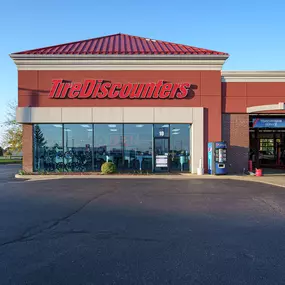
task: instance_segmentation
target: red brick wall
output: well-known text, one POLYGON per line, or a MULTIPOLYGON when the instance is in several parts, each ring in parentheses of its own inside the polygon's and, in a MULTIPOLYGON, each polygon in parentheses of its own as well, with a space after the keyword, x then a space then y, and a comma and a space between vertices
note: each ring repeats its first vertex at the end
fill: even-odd
POLYGON ((246 114, 223 114, 223 124, 222 128, 223 134, 223 138, 228 144, 228 158, 227 156, 228 163, 228 167, 229 173, 237 173, 241 174, 243 172, 243 168, 248 169, 248 162, 249 140, 249 116, 246 114))
POLYGON ((28 172, 32 172, 33 170, 33 151, 32 144, 33 138, 32 131, 33 129, 31 124, 24 124, 23 127, 23 170, 27 171, 28 172))
POLYGON ((209 141, 217 141, 221 140, 221 116, 222 112, 221 83, 221 71, 153 71, 115 71, 61 71, 50 70, 38 71, 20 71, 18 73, 18 101, 19 107, 115 107, 203 107, 207 109, 208 115, 206 123, 208 132, 207 134, 209 141), (116 82, 125 83, 130 82, 134 83, 137 82, 141 83, 154 82, 161 80, 174 83, 188 82, 195 86, 192 90, 192 96, 181 100, 176 98, 171 100, 161 99, 136 100, 127 98, 125 99, 71 99, 67 98, 63 99, 54 99, 48 98, 49 92, 52 86, 52 79, 62 79, 74 82, 83 82, 84 79, 103 79, 112 82, 116 82))
POLYGON ((273 104, 277 104, 280 102, 284 102, 285 86, 285 82, 222 82, 223 111, 225 113, 246 113, 246 108, 249 107, 263 105, 273 104))

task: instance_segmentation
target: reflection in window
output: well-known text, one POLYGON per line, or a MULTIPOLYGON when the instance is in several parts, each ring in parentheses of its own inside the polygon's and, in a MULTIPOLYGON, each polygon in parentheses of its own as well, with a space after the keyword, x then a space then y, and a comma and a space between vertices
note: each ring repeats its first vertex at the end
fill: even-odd
POLYGON ((171 166, 171 170, 182 171, 189 171, 190 169, 190 125, 188 124, 171 124, 170 127, 170 154, 171 166))
POLYGON ((152 124, 124 124, 124 169, 147 171, 152 171, 152 124))
POLYGON ((64 124, 64 163, 65 171, 70 172, 81 172, 92 171, 92 152, 93 128, 92 124, 64 124))
POLYGON ((184 124, 128 124, 123 125, 114 123, 112 124, 35 124, 33 130, 34 170, 39 171, 58 172, 65 171, 72 172, 99 171, 103 163, 107 161, 114 162, 118 169, 123 169, 127 171, 133 170, 152 171, 153 159, 153 149, 154 135, 157 147, 160 143, 164 142, 167 147, 167 152, 169 154, 170 168, 173 171, 190 171, 190 124, 184 124), (170 143, 170 150, 168 150, 169 141, 170 143))
POLYGON ((58 171, 63 171, 63 155, 62 132, 62 124, 36 124, 33 131, 34 149, 34 171, 47 171, 51 172, 58 171))
POLYGON ((107 161, 116 163, 117 169, 122 169, 123 163, 123 128, 122 124, 94 124, 94 165, 96 170, 100 170, 103 163, 107 161))

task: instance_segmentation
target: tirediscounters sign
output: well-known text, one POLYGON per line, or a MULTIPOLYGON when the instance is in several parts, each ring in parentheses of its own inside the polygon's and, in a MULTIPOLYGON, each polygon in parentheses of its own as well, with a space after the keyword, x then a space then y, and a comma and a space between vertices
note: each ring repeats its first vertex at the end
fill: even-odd
POLYGON ((266 119, 262 118, 254 118, 253 121, 253 128, 285 128, 285 118, 270 118, 266 119))
POLYGON ((133 99, 175 99, 173 98, 181 99, 185 98, 189 94, 191 87, 191 83, 171 83, 161 80, 157 82, 143 83, 123 83, 100 80, 89 79, 84 81, 83 83, 79 82, 71 82, 60 79, 54 79, 52 82, 52 86, 49 95, 49 99, 62 99, 66 98, 73 99, 77 98, 80 99, 106 99, 104 98, 113 99, 117 98, 124 99, 128 98, 133 99))

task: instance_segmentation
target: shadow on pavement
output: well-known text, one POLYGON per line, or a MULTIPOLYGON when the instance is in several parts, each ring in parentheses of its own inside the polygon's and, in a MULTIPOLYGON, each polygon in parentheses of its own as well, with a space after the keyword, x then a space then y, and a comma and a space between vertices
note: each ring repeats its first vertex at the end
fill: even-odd
POLYGON ((0 192, 0 268, 1 284, 153 284, 280 284, 284 281, 285 218, 285 195, 280 189, 272 186, 242 181, 218 180, 157 180, 147 179, 127 180, 89 179, 83 181, 79 179, 69 179, 11 184, 0 192))

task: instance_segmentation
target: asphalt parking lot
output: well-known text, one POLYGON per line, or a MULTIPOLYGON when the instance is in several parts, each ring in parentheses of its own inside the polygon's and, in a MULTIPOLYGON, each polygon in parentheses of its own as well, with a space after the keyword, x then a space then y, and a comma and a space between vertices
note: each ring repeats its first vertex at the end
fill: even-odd
POLYGON ((12 178, 13 169, 8 170, 0 167, 0 284, 45 284, 195 284, 283 284, 285 279, 285 189, 273 186, 243 181, 200 179, 83 179, 65 179, 42 181, 19 181, 12 178))
POLYGON ((0 184, 6 182, 13 180, 14 180, 15 173, 19 173, 17 172, 21 169, 21 165, 19 164, 9 164, 5 165, 0 165, 0 184))

